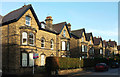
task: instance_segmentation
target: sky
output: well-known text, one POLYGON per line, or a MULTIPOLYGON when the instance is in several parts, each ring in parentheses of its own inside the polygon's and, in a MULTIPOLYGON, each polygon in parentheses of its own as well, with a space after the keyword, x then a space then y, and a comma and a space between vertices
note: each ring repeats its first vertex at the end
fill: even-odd
POLYGON ((110 39, 114 41, 118 42, 118 2, 2 2, 2 10, 0 10, 1 15, 3 16, 12 11, 23 6, 25 4, 32 4, 32 6, 34 9, 35 13, 36 13, 39 20, 40 21, 44 21, 47 16, 52 16, 53 20, 53 24, 54 24, 66 21, 67 23, 71 23, 71 29, 74 30, 78 29, 85 28, 85 29, 87 33, 92 32, 94 37, 97 36, 95 37, 101 36, 103 40, 107 40, 108 41, 110 39))

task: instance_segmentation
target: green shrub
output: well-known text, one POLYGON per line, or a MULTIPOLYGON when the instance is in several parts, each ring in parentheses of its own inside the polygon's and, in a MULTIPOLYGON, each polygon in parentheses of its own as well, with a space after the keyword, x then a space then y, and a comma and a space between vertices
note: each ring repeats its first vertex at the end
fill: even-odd
POLYGON ((79 61, 81 60, 79 58, 75 58, 61 57, 47 57, 46 60, 46 68, 49 70, 64 69, 69 69, 76 68, 83 67, 83 60, 79 61))

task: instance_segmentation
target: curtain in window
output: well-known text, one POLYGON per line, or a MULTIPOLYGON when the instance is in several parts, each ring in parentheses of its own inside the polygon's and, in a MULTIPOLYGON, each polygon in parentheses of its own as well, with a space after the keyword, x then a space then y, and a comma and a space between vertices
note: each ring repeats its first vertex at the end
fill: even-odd
POLYGON ((62 41, 62 50, 65 50, 65 41, 62 41))

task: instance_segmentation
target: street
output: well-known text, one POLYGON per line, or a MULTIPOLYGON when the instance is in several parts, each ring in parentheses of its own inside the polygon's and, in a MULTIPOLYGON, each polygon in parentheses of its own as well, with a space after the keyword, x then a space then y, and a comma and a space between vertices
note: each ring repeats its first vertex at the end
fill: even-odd
MULTIPOLYGON (((109 70, 108 71, 95 72, 93 69, 92 71, 89 70, 89 71, 81 71, 81 72, 78 72, 73 74, 70 74, 65 76, 62 76, 62 77, 120 77, 120 68, 109 68, 109 70)), ((60 77, 61 77, 61 76, 60 77)))

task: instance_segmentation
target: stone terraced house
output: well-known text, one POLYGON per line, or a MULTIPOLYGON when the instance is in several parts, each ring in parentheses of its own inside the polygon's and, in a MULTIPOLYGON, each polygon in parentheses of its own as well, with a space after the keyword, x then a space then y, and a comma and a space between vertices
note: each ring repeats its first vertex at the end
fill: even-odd
POLYGON ((45 22, 39 22, 39 21, 35 12, 32 6, 33 5, 25 5, 20 8, 9 13, 2 18, 2 24, 0 27, 0 28, 2 31, 2 37, 1 35, 2 41, 2 69, 3 73, 12 73, 17 74, 28 73, 32 73, 33 62, 35 66, 45 66, 45 61, 46 57, 50 56, 65 57, 69 57, 70 55, 70 51, 69 53, 70 47, 70 36, 71 38, 70 31, 69 32, 71 25, 67 24, 66 22, 62 22, 57 24, 52 24, 53 20, 51 16, 46 17, 45 22), (33 55, 35 53, 37 53, 39 57, 40 58, 35 59, 35 61, 34 62, 33 55))
POLYGON ((21 74, 26 73, 32 73, 33 68, 32 68, 34 64, 37 67, 44 67, 45 65, 45 61, 46 57, 52 56, 61 57, 84 58, 105 57, 109 57, 110 52, 111 53, 113 53, 117 54, 117 44, 115 41, 111 41, 105 42, 107 41, 102 41, 102 38, 100 37, 96 38, 95 36, 94 39, 92 33, 87 33, 85 32, 85 28, 71 31, 71 24, 66 22, 62 22, 55 24, 53 24, 53 20, 51 16, 47 16, 45 20, 40 22, 32 6, 33 5, 24 5, 24 6, 9 13, 4 16, 1 16, 0 14, 0 28, 1 38, 0 42, 2 45, 2 72, 5 73, 21 74), (37 59, 33 59, 33 56, 35 52, 39 56, 37 59))

